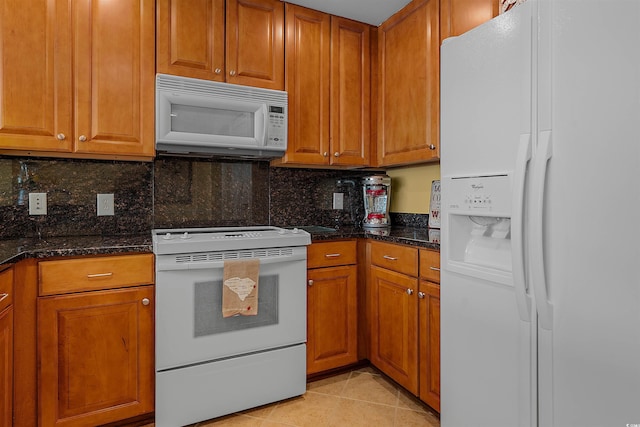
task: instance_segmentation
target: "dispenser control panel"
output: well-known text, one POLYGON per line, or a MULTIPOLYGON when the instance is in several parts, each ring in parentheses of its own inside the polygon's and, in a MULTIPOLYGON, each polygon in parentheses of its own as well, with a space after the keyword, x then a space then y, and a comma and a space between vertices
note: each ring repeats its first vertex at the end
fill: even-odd
POLYGON ((493 216, 510 216, 511 208, 512 193, 511 176, 507 173, 502 174, 457 177, 448 177, 444 178, 443 189, 448 194, 447 201, 447 206, 450 210, 458 213, 475 214, 485 214, 493 216))

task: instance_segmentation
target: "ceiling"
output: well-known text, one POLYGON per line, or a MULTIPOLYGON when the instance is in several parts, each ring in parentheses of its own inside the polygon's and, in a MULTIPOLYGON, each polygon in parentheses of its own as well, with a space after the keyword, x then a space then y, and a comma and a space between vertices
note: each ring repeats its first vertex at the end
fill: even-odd
POLYGON ((286 0, 287 2, 347 18, 377 26, 403 7, 411 1, 409 0, 286 0))

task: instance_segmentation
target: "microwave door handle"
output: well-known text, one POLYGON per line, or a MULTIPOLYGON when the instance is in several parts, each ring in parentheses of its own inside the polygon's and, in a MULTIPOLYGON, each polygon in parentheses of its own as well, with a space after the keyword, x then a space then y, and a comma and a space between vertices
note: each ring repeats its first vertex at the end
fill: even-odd
POLYGON ((268 119, 268 115, 266 103, 261 106, 262 117, 263 121, 262 122, 262 126, 258 126, 261 131, 261 135, 259 135, 259 137, 258 141, 260 141, 262 146, 267 146, 267 135, 268 119))

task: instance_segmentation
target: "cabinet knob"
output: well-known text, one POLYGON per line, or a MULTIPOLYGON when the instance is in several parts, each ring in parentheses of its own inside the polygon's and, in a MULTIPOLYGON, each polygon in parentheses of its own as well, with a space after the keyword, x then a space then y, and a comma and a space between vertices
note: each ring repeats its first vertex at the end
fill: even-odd
POLYGON ((334 158, 335 156, 336 158, 340 156, 340 153, 339 152, 335 152, 334 154, 334 158))
POLYGON ((143 298, 141 302, 142 302, 142 305, 147 306, 150 304, 150 300, 147 298, 143 298))
POLYGON ((406 288, 406 292, 408 295, 412 295, 414 292, 414 290, 409 288, 407 290, 406 288))
POLYGON ((81 142, 85 142, 87 141, 87 137, 84 135, 80 135, 79 137, 79 141, 81 142))
POLYGON ((231 70, 229 74, 232 76, 236 76, 236 72, 235 70, 231 70))
POLYGON ((425 298, 426 294, 423 292, 418 292, 418 297, 421 299, 425 298))
POLYGON ((313 280, 308 280, 308 286, 313 286, 314 282, 313 280))
POLYGON ((436 148, 437 147, 433 144, 430 144, 429 147, 430 150, 435 150, 436 148))
POLYGON ((66 138, 65 134, 61 133, 60 133, 56 135, 56 138, 61 141, 65 140, 66 138))
POLYGON ((215 68, 214 73, 219 75, 220 73, 221 75, 222 70, 219 68, 215 68))
POLYGON ((324 152, 323 155, 323 157, 328 157, 328 152, 324 152))

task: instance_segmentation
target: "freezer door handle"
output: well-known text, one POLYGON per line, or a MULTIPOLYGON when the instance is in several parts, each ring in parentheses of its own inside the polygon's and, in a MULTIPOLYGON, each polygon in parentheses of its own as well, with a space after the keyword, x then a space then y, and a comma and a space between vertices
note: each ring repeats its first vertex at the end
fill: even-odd
POLYGON ((529 293, 525 275, 524 252, 523 226, 524 222, 524 202, 526 175, 529 163, 531 159, 531 134, 522 134, 520 138, 516 161, 514 177, 514 188, 512 204, 511 231, 511 248, 513 264, 513 278, 518 309, 521 320, 527 322, 531 322, 531 299, 529 293))
POLYGON ((549 161, 552 156, 552 144, 551 131, 539 132, 538 145, 534 162, 534 189, 532 209, 532 245, 531 262, 533 289, 535 297, 538 314, 539 323, 542 328, 548 330, 552 330, 553 324, 553 307, 549 299, 545 274, 544 255, 544 219, 543 221, 545 188, 546 177, 549 161))

